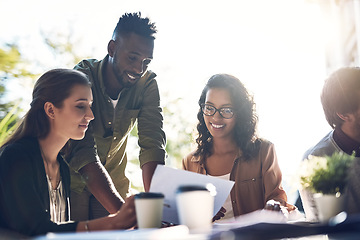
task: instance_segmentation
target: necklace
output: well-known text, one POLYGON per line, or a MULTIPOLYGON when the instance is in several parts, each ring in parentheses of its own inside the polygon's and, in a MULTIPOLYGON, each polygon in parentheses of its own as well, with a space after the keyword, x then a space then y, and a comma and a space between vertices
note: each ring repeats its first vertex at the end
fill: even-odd
POLYGON ((53 168, 49 168, 49 163, 45 156, 45 155, 41 147, 40 148, 41 154, 43 159, 47 180, 49 193, 50 203, 50 220, 56 223, 59 223, 63 221, 64 215, 62 214, 62 210, 64 210, 64 201, 62 200, 63 196, 62 191, 61 180, 60 171, 59 173, 60 166, 58 162, 56 160, 56 165, 50 165, 53 168), (54 174, 50 175, 51 172, 50 169, 54 170, 54 174))
POLYGON ((52 186, 52 189, 56 189, 59 183, 59 166, 56 167, 56 170, 54 174, 52 175, 50 174, 51 172, 49 167, 49 163, 45 156, 45 155, 41 147, 40 148, 40 149, 43 160, 45 167, 46 174, 50 181, 52 186))

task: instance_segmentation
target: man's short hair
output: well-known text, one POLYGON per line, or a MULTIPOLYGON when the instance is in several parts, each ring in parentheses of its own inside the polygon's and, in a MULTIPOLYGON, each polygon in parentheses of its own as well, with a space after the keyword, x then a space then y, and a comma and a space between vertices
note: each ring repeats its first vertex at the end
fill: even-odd
POLYGON ((325 115, 328 122, 331 127, 334 128, 342 125, 343 121, 337 114, 353 113, 357 111, 359 107, 360 95, 360 68, 356 67, 347 67, 339 69, 330 75, 328 79, 326 79, 323 88, 321 96, 321 100, 325 115))
POLYGON ((143 37, 151 39, 155 39, 154 35, 157 31, 155 24, 156 23, 150 22, 150 18, 146 17, 141 17, 141 12, 136 12, 138 13, 126 13, 120 17, 116 27, 113 34, 113 40, 115 40, 119 35, 124 34, 135 33, 143 37))

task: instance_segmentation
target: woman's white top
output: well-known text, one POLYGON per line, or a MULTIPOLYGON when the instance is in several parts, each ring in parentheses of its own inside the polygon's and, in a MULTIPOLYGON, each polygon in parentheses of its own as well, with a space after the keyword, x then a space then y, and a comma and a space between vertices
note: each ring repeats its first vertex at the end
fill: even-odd
POLYGON ((51 220, 55 223, 60 223, 65 222, 66 204, 66 199, 65 199, 63 187, 61 179, 60 180, 58 185, 56 189, 53 189, 49 177, 47 176, 48 187, 49 191, 50 205, 50 212, 51 220))
MULTIPOLYGON (((227 220, 232 220, 234 219, 234 215, 232 206, 230 194, 229 194, 224 203, 223 207, 226 209, 225 216, 220 219, 214 222, 218 222, 226 219, 227 220)), ((213 176, 215 177, 226 180, 230 180, 230 173, 227 174, 219 176, 213 176)))

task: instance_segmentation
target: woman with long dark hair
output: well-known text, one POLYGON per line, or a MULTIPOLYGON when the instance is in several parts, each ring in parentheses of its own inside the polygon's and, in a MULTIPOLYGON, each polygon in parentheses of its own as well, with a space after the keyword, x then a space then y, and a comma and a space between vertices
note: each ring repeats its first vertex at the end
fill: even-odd
POLYGON ((266 140, 258 138, 256 134, 257 117, 253 99, 239 79, 227 74, 217 74, 210 78, 202 92, 199 101, 199 110, 197 117, 199 121, 197 127, 198 132, 197 143, 197 149, 183 159, 183 168, 186 170, 218 177, 223 179, 236 181, 234 187, 220 212, 214 217, 214 221, 220 217, 231 218, 263 208, 279 210, 283 208, 294 209, 292 205, 287 204, 287 196, 281 185, 282 175, 277 160, 276 152, 272 143, 266 140))
POLYGON ((113 229, 130 228, 136 223, 134 201, 132 197, 128 199, 118 212, 114 215, 90 221, 78 222, 71 222, 69 201, 70 189, 70 175, 68 166, 62 156, 66 151, 66 146, 70 139, 79 140, 83 138, 90 122, 94 117, 91 109, 92 99, 91 85, 86 76, 79 71, 67 69, 55 69, 47 72, 38 79, 34 87, 31 107, 16 130, 0 149, 0 227, 12 231, 31 236, 45 234, 49 232, 84 231, 113 229))

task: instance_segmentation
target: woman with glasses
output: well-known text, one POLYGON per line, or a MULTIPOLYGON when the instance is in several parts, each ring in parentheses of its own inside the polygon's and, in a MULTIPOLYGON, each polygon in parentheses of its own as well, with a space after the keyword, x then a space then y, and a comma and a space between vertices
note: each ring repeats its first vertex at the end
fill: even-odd
POLYGON ((200 108, 197 117, 199 121, 197 126, 198 134, 196 141, 198 148, 183 159, 183 168, 186 170, 218 177, 223 179, 235 181, 235 184, 223 207, 212 220, 227 219, 261 209, 265 209, 282 211, 286 214, 290 209, 294 211, 295 207, 287 203, 287 196, 281 185, 282 175, 278 163, 274 145, 269 141, 256 137, 256 131, 257 117, 255 111, 255 103, 242 83, 235 77, 225 74, 217 74, 210 78, 202 92, 198 103, 200 108))

